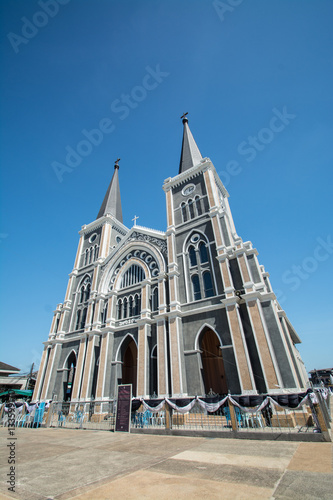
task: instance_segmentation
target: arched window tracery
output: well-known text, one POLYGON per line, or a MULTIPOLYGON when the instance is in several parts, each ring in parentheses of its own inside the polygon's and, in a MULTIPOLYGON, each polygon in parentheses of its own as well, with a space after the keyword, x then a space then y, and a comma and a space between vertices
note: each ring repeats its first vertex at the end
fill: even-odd
POLYGON ((86 276, 79 288, 78 293, 77 306, 75 326, 76 330, 84 328, 86 321, 87 311, 88 305, 87 303, 89 299, 90 295, 91 288, 90 277, 86 276))
POLYGON ((210 260, 209 246, 204 236, 198 233, 194 233, 189 237, 189 241, 185 255, 185 258, 188 271, 188 275, 190 282, 190 299, 195 301, 211 297, 215 295, 215 290, 212 275, 213 272, 210 260))
POLYGON ((136 264, 132 264, 127 271, 123 274, 120 286, 120 289, 128 287, 137 284, 141 282, 145 279, 145 273, 142 267, 136 264))
POLYGON ((122 306, 123 304, 121 299, 118 299, 117 304, 117 319, 120 320, 122 319, 122 306))
POLYGON ((201 298, 201 294, 199 277, 196 273, 194 276, 193 274, 191 278, 192 282, 193 292, 193 297, 195 301, 200 300, 201 298))
POLYGON ((190 245, 189 249, 189 253, 190 265, 192 267, 197 265, 197 262, 196 253, 195 249, 193 245, 190 245))
POLYGON ((158 286, 155 286, 152 291, 151 300, 151 310, 154 311, 158 311, 158 286))

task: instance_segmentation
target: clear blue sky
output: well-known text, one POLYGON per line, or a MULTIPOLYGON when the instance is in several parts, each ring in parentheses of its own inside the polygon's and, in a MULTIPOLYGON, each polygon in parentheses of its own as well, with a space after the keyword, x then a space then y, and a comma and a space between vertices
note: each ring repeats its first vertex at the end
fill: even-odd
POLYGON ((182 133, 181 114, 188 110, 190 127, 203 156, 210 157, 230 193, 230 202, 238 234, 258 249, 260 262, 270 274, 272 285, 302 341, 299 348, 308 369, 333 366, 332 303, 333 252, 332 209, 332 177, 333 143, 332 132, 333 2, 326 0, 262 0, 226 1, 216 8, 213 1, 195 0, 117 0, 58 0, 58 4, 39 1, 1 0, 1 53, 3 73, 1 84, 1 213, 0 237, 1 265, 1 360, 27 371, 33 361, 38 365, 56 305, 63 301, 68 278, 73 266, 81 226, 95 219, 112 174, 115 158, 120 157, 120 181, 124 223, 131 228, 134 215, 139 215, 139 225, 166 230, 165 201, 162 186, 164 179, 178 173, 182 133), (77 166, 57 176, 53 167, 55 161, 66 166, 66 147, 76 149, 79 144, 82 154, 77 166), (101 125, 108 131, 94 136, 95 145, 85 150, 83 130, 90 131, 101 125), (272 119, 280 113, 284 115, 283 121, 272 119))

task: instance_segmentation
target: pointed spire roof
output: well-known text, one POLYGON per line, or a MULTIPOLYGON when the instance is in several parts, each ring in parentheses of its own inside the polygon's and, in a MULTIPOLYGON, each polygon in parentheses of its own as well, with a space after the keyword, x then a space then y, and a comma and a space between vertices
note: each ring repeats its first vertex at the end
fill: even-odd
POLYGON ((98 214, 97 219, 107 214, 113 215, 119 222, 123 223, 122 212, 119 183, 119 177, 118 175, 119 167, 118 163, 120 159, 117 159, 115 163, 113 176, 110 183, 106 193, 102 204, 98 214))
POLYGON ((184 125, 183 137, 181 154, 179 170, 179 174, 182 173, 196 165, 202 160, 202 156, 195 141, 191 132, 188 125, 188 120, 185 116, 189 113, 185 113, 181 118, 184 125))

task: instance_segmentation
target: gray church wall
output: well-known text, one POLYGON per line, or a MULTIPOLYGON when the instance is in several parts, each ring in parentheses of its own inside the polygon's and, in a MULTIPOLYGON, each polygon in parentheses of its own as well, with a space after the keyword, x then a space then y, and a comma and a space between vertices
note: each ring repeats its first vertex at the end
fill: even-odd
MULTIPOLYGON (((195 341, 198 334, 206 324, 215 330, 220 338, 224 347, 232 344, 228 321, 226 314, 226 310, 222 308, 212 312, 196 313, 182 319, 183 331, 184 351, 190 351, 195 349, 195 341)), ((233 348, 222 349, 224 365, 229 389, 233 394, 239 394, 241 391, 238 374, 233 348)), ((195 385, 199 391, 203 389, 197 380, 201 380, 199 365, 186 355, 185 357, 186 367, 186 378, 189 385, 195 385)))
POLYGON ((113 395, 111 383, 111 372, 115 369, 113 364, 112 363, 114 360, 112 356, 113 355, 114 343, 114 336, 112 331, 107 334, 109 337, 108 347, 106 360, 105 379, 104 390, 103 397, 107 397, 108 398, 113 397, 113 395))
POLYGON ((228 232, 226 223, 225 218, 223 215, 220 219, 221 229, 222 229, 222 233, 224 240, 225 244, 227 247, 230 246, 230 240, 228 232))
POLYGON ((174 187, 172 191, 173 197, 174 217, 176 226, 183 223, 182 212, 180 207, 183 202, 187 203, 189 199, 194 200, 195 196, 199 196, 201 200, 201 204, 203 213, 207 212, 209 209, 205 184, 202 174, 178 186, 174 187), (192 184, 195 186, 195 190, 188 196, 184 196, 182 193, 183 188, 188 184, 192 184))
POLYGON ((92 363, 89 384, 87 390, 88 397, 92 397, 94 400, 96 393, 97 380, 99 364, 100 347, 100 343, 101 337, 97 335, 95 339, 95 343, 93 351, 92 363))
POLYGON ((251 275, 252 279, 254 283, 258 283, 261 282, 261 281, 259 273, 255 259, 253 253, 252 255, 248 255, 247 258, 251 275))
POLYGON ((303 383, 301 375, 298 366, 298 364, 294 355, 294 351, 291 340, 289 334, 286 330, 283 323, 282 318, 280 318, 280 324, 282 329, 288 346, 289 352, 293 362, 294 367, 296 372, 300 387, 303 387, 303 383))
POLYGON ((46 396, 46 399, 52 399, 52 393, 53 393, 56 380, 57 376, 57 371, 56 367, 59 367, 59 362, 61 355, 62 346, 61 345, 57 345, 54 349, 56 349, 56 353, 54 359, 53 369, 51 373, 48 389, 46 396))
POLYGON ((248 351, 250 360, 255 382, 256 387, 259 393, 263 393, 267 392, 267 390, 265 382, 262 368, 253 332, 246 304, 240 304, 239 309, 248 351))
POLYGON ((64 313, 65 315, 63 323, 63 327, 62 327, 64 332, 68 332, 70 328, 70 325, 73 313, 73 304, 70 311, 67 311, 64 313))
POLYGON ((233 285, 236 290, 241 290, 243 287, 243 283, 239 267, 237 258, 233 258, 235 259, 229 259, 229 267, 232 279, 233 285))
POLYGON ((205 391, 204 390, 204 386, 201 373, 202 368, 201 357, 200 353, 193 352, 191 353, 185 353, 185 360, 187 383, 187 387, 188 395, 192 396, 197 395, 204 395, 205 391))
POLYGON ((276 320, 275 316, 273 311, 271 302, 262 302, 262 309, 272 343, 279 368, 284 386, 288 388, 293 388, 297 386, 293 376, 285 349, 276 320))
POLYGON ((174 202, 174 208, 177 208, 183 201, 187 201, 188 199, 192 199, 198 195, 201 197, 207 195, 204 179, 202 174, 200 174, 195 177, 173 188, 172 191, 174 202), (190 194, 192 195, 184 196, 182 193, 183 188, 188 184, 192 184, 195 186, 195 190, 190 194))
POLYGON ((51 398, 53 399, 53 396, 56 395, 58 401, 63 401, 64 399, 64 381, 65 383, 64 376, 64 372, 59 370, 56 374, 55 384, 53 389, 51 398))
POLYGON ((221 270, 220 265, 216 257, 217 255, 215 241, 211 246, 212 261, 212 265, 214 273, 216 279, 217 291, 216 290, 217 295, 220 295, 224 293, 223 280, 222 282, 221 270))
POLYGON ((199 313, 193 312, 193 315, 182 318, 184 343, 184 350, 186 351, 195 349, 195 339, 200 330, 206 325, 208 325, 216 331, 220 337, 223 345, 229 345, 232 343, 230 334, 229 325, 227 319, 225 308, 221 308, 214 311, 199 313))
POLYGON ((223 360, 224 364, 227 381, 227 387, 231 394, 241 394, 241 389, 239 381, 239 377, 238 373, 236 360, 235 357, 234 350, 231 346, 230 348, 222 349, 223 360))

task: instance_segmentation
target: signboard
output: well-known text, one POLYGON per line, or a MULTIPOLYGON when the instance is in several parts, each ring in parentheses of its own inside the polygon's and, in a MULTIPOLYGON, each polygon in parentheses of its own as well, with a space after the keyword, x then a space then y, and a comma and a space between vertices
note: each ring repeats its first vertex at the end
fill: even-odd
POLYGON ((132 397, 132 385, 130 384, 118 385, 117 409, 116 416, 115 431, 128 432, 130 431, 131 403, 132 397))

